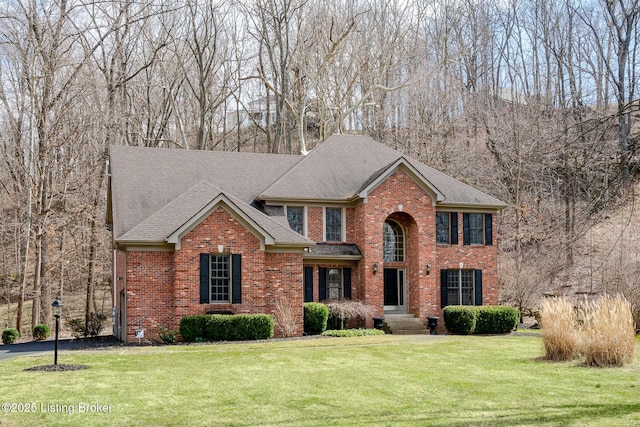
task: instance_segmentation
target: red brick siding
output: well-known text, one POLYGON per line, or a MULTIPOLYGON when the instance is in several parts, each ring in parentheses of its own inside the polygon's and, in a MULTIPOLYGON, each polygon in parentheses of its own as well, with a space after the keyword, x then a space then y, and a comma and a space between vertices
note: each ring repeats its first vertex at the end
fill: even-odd
MULTIPOLYGON (((260 240, 223 208, 219 208, 181 239, 181 248, 174 252, 130 251, 126 254, 126 272, 128 305, 127 338, 132 341, 135 329, 143 326, 146 338, 154 338, 159 326, 177 328, 180 320, 184 315, 203 314, 211 310, 227 310, 237 313, 260 313, 275 314, 277 301, 282 297, 289 298, 300 308, 295 315, 299 327, 296 334, 302 334, 303 268, 302 253, 265 253, 260 246, 260 240), (218 245, 223 245, 224 253, 242 254, 242 304, 199 304, 199 253, 218 253, 218 245)), ((347 243, 357 243, 363 258, 359 263, 309 263, 314 269, 314 302, 319 299, 318 267, 352 267, 352 297, 370 304, 374 309, 374 317, 383 317, 383 251, 382 234, 384 221, 388 218, 396 219, 405 230, 406 246, 405 262, 387 265, 406 269, 408 311, 424 319, 428 315, 441 315, 440 300, 440 269, 458 268, 461 261, 466 269, 483 269, 483 304, 496 304, 498 296, 497 265, 497 215, 494 215, 493 238, 494 246, 463 246, 462 213, 458 214, 459 245, 435 245, 435 208, 429 195, 403 170, 397 170, 369 194, 367 202, 347 209, 345 220, 347 243), (372 274, 372 263, 378 263, 378 274, 372 274), (427 263, 431 265, 430 275, 425 273, 427 263)), ((307 206, 307 228, 309 239, 323 242, 323 208, 319 206, 307 206)), ((124 253, 118 252, 118 264, 124 264, 124 253)), ((372 327, 372 320, 367 318, 367 326, 372 327)), ((123 284, 117 282, 117 291, 123 284)))
POLYGON ((361 223, 357 243, 363 255, 364 273, 365 301, 376 309, 376 317, 384 317, 383 280, 383 245, 382 241, 383 223, 390 217, 397 220, 404 228, 406 240, 406 259, 404 263, 391 265, 389 267, 406 267, 408 292, 407 303, 409 312, 423 318, 427 315, 439 314, 438 288, 433 274, 426 277, 423 271, 426 264, 434 264, 435 256, 435 209, 432 205, 432 198, 402 170, 397 170, 369 194, 368 202, 356 208, 357 222, 361 223), (372 275, 371 267, 374 262, 379 264, 378 274, 372 275))
POLYGON ((134 341, 135 329, 144 329, 145 339, 153 340, 157 338, 158 327, 163 326, 169 328, 174 328, 173 309, 174 305, 173 284, 174 273, 173 264, 173 253, 162 251, 127 251, 126 256, 126 266, 127 276, 126 283, 127 305, 126 309, 127 319, 127 341, 134 341))
POLYGON ((482 245, 463 245, 463 230, 462 213, 458 213, 458 238, 459 244, 455 245, 440 244, 436 245, 436 263, 434 267, 432 264, 432 275, 439 277, 441 269, 458 269, 463 262, 463 269, 478 269, 483 270, 482 283, 483 281, 483 305, 493 305, 498 304, 497 249, 497 243, 498 215, 493 214, 492 239, 493 245, 488 246, 482 245))
POLYGON ((307 226, 308 238, 313 241, 320 242, 324 242, 323 229, 323 208, 320 206, 307 206, 307 219, 308 223, 307 226))
POLYGON ((156 339, 159 327, 178 328, 180 320, 184 315, 203 314, 209 311, 231 311, 235 313, 258 313, 275 314, 276 302, 280 296, 290 297, 299 308, 296 317, 299 327, 296 334, 302 335, 303 268, 302 252, 288 253, 265 253, 260 247, 260 240, 224 209, 219 208, 181 239, 181 248, 173 252, 128 252, 127 281, 133 285, 128 294, 128 319, 127 340, 132 341, 140 320, 144 318, 145 338, 156 339), (199 261, 201 253, 218 253, 218 245, 223 245, 225 253, 242 254, 242 304, 200 304, 199 261), (156 286, 162 279, 162 286, 156 286))
MULTIPOLYGON (((276 307, 280 301, 285 302, 290 301, 295 310, 295 321, 297 327, 294 335, 302 336, 303 330, 303 266, 301 253, 267 253, 265 262, 266 280, 261 286, 256 286, 255 293, 256 296, 255 300, 261 304, 260 308, 256 307, 257 312, 272 314, 278 322, 276 307)), ((281 335, 277 323, 275 330, 276 336, 281 335)))

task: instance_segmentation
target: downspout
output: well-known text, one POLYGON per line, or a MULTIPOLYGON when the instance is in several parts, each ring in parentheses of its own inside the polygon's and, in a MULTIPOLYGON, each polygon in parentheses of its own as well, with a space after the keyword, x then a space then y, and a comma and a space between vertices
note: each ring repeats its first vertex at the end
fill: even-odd
POLYGON ((113 330, 113 335, 117 338, 119 338, 119 332, 117 320, 117 310, 118 306, 117 301, 117 248, 113 248, 113 281, 112 279, 113 286, 113 306, 112 310, 113 330))

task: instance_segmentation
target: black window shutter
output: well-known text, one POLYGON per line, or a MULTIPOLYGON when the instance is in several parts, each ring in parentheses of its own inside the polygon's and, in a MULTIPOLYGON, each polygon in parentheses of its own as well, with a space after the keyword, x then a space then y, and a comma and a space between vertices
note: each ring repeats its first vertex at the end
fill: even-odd
POLYGON ((313 302, 313 267, 304 267, 304 302, 313 302))
POLYGON ((327 277, 327 269, 323 267, 319 268, 319 301, 322 301, 327 299, 327 291, 326 287, 327 277))
POLYGON ((448 305, 447 296, 448 274, 448 270, 444 269, 441 272, 441 307, 443 308, 447 306, 448 305))
POLYGON ((458 213, 456 212, 452 212, 449 214, 450 218, 450 244, 458 244, 458 213))
POLYGON ((209 278, 210 270, 210 255, 207 253, 201 253, 200 256, 200 304, 210 303, 209 293, 210 289, 210 282, 209 278))
POLYGON ((343 288, 344 298, 351 299, 352 297, 351 271, 351 268, 343 268, 343 282, 344 290, 343 288))
POLYGON ((242 256, 239 254, 232 254, 232 267, 232 276, 231 280, 232 284, 232 304, 240 304, 242 301, 242 271, 241 260, 242 256))
POLYGON ((475 279, 474 281, 475 287, 475 305, 480 306, 482 305, 482 270, 476 270, 474 271, 475 275, 475 279))
POLYGON ((469 214, 467 213, 463 213, 463 244, 465 245, 469 245, 470 243, 470 227, 469 214))
POLYGON ((485 214, 485 245, 492 245, 492 214, 485 214))

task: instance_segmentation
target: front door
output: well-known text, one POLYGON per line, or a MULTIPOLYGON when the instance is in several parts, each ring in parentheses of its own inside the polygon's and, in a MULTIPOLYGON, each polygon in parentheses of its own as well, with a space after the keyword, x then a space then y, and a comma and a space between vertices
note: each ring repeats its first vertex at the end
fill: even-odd
POLYGON ((405 270, 396 268, 384 268, 384 308, 385 312, 395 312, 406 313, 406 307, 405 302, 406 298, 405 291, 405 270))

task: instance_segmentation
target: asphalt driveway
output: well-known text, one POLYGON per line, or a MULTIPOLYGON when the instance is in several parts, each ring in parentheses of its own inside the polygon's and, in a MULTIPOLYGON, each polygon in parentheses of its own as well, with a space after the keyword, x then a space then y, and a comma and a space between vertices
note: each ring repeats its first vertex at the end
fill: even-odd
MULTIPOLYGON (((53 355, 55 344, 54 340, 49 340, 0 345, 0 361, 14 357, 32 354, 45 354, 49 351, 53 355)), ((95 341, 90 341, 74 339, 59 339, 58 344, 58 350, 73 350, 119 345, 115 338, 111 341, 107 340, 95 341)))

